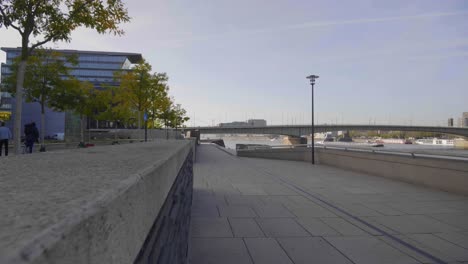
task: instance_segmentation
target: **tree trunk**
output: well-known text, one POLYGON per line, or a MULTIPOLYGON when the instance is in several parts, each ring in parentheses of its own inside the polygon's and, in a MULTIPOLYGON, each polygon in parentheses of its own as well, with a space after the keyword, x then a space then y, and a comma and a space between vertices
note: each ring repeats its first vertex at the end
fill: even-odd
POLYGON ((43 151, 45 151, 44 137, 45 137, 45 108, 43 96, 41 96, 41 131, 40 136, 41 146, 40 150, 43 151))
POLYGON ((118 129, 117 122, 117 121, 115 121, 115 131, 114 136, 114 140, 117 144, 118 139, 117 134, 118 129))
POLYGON ((167 119, 164 119, 165 126, 166 136, 166 140, 170 139, 169 138, 168 134, 167 119))
POLYGON ((80 115, 80 145, 84 146, 84 131, 85 117, 82 115, 80 115))
POLYGON ((142 138, 141 122, 141 111, 138 111, 138 131, 137 129, 138 136, 138 140, 141 140, 142 138))
POLYGON ((88 137, 88 142, 91 142, 91 131, 90 133, 91 126, 90 122, 91 122, 89 117, 87 117, 87 121, 88 137))
POLYGON ((27 63, 26 59, 22 59, 19 64, 17 76, 16 81, 17 82, 16 87, 15 101, 16 101, 15 109, 14 132, 14 139, 15 151, 16 155, 21 154, 21 130, 22 122, 21 124, 22 116, 22 110, 23 92, 23 88, 25 72, 27 63))

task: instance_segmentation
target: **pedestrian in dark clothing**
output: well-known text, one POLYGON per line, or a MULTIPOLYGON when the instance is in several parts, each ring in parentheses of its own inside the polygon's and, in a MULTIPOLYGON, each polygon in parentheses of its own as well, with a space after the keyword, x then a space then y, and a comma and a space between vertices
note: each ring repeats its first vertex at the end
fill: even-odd
POLYGON ((32 153, 33 149, 34 143, 38 141, 39 135, 38 129, 37 128, 34 122, 33 123, 25 125, 25 132, 24 130, 25 136, 25 141, 26 149, 28 153, 32 153))
POLYGON ((5 146, 5 156, 8 156, 8 149, 9 139, 13 138, 10 130, 8 127, 5 127, 5 123, 1 121, 0 126, 0 157, 2 154, 2 148, 4 144, 5 146))

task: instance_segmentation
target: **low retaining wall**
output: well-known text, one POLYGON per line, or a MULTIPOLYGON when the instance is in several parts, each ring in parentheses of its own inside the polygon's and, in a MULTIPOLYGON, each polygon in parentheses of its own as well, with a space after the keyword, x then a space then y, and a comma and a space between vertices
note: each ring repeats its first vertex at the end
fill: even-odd
POLYGON ((416 157, 416 158, 386 154, 356 152, 340 150, 321 149, 317 149, 319 163, 323 164, 366 173, 373 175, 389 178, 450 192, 468 195, 468 162, 466 161, 444 159, 423 157, 416 157))
POLYGON ((188 235, 190 216, 192 182, 193 142, 178 140, 160 142, 129 144, 66 151, 14 156, 4 159, 1 164, 2 182, 0 186, 0 210, 3 216, 0 220, 0 263, 183 263, 187 261, 188 235))
POLYGON ((153 226, 134 264, 155 264, 178 263, 187 263, 188 259, 188 244, 189 238, 192 200, 193 186, 193 166, 192 153, 190 153, 180 171, 153 226))
POLYGON ((247 150, 237 149, 237 156, 244 157, 260 158, 275 159, 283 160, 302 161, 311 161, 311 149, 304 147, 296 147, 292 148, 264 148, 252 150, 247 150))
MULTIPOLYGON (((316 153, 317 163, 366 173, 372 175, 384 177, 424 186, 455 193, 468 195, 468 161, 423 157, 419 156, 415 157, 387 154, 329 149, 323 149, 317 148, 316 153)), ((281 149, 276 149, 241 150, 237 152, 237 156, 246 157, 277 159, 285 160, 306 161, 310 162, 311 158, 310 148, 301 148, 281 149)))

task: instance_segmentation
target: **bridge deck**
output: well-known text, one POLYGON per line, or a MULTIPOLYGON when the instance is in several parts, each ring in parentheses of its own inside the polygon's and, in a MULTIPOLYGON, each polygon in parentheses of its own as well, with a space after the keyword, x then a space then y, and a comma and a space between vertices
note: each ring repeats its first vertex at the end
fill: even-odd
POLYGON ((369 176, 324 166, 315 166, 302 162, 239 158, 230 155, 211 145, 202 145, 199 149, 195 171, 194 196, 192 218, 191 264, 230 263, 280 264, 296 263, 468 263, 468 197, 455 195, 377 177, 369 176))

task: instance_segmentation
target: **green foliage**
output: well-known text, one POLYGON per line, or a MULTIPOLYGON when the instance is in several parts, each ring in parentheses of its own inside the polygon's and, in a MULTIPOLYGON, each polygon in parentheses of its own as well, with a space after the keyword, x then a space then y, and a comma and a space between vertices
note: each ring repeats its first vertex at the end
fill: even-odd
POLYGON ((173 127, 180 126, 189 119, 185 118, 186 111, 180 108, 180 104, 176 108, 168 95, 169 88, 167 84, 168 78, 167 73, 151 73, 151 67, 147 62, 143 60, 130 71, 124 72, 117 76, 121 81, 120 92, 124 102, 120 102, 121 105, 128 104, 130 111, 136 113, 139 120, 145 112, 148 114, 148 127, 159 127, 162 125, 160 121, 162 119, 166 127, 173 127))
POLYGON ((166 126, 174 128, 183 127, 185 122, 189 121, 189 117, 186 116, 186 110, 182 108, 180 104, 178 104, 174 106, 174 104, 171 104, 171 106, 168 110, 164 115, 166 119, 166 126))
POLYGON ((146 110, 150 105, 148 98, 150 97, 152 90, 157 88, 153 80, 151 72, 151 65, 144 60, 142 60, 130 71, 126 71, 122 73, 117 77, 120 78, 120 87, 122 94, 126 99, 132 108, 136 111, 140 113, 146 110))
POLYGON ((60 109, 67 110, 71 111, 77 114, 81 117, 85 116, 90 117, 95 117, 99 113, 106 109, 106 102, 104 98, 103 92, 95 88, 92 83, 88 82, 82 82, 75 79, 66 80, 66 84, 58 91, 54 94, 56 96, 56 100, 54 100, 53 106, 60 109))
MULTIPOLYGON (((16 88, 16 96, 17 100, 22 101, 23 96, 22 92, 26 66, 26 61, 36 48, 41 46, 46 43, 60 41, 70 41, 71 32, 79 27, 85 27, 94 29, 99 33, 104 33, 108 32, 120 35, 124 33, 119 27, 119 24, 128 22, 130 18, 121 0, 109 0, 105 1, 99 0, 0 0, 0 27, 12 28, 20 33, 21 39, 21 62, 19 63, 16 88), (34 43, 30 43, 31 39, 34 39, 34 43)), ((22 104, 17 104, 16 108, 14 137, 16 153, 20 154, 20 131, 22 111, 22 104)))
POLYGON ((154 73, 152 77, 152 88, 149 93, 148 102, 149 100, 149 105, 146 111, 148 114, 148 127, 153 128, 158 127, 158 128, 162 126, 162 124, 159 120, 159 117, 163 114, 164 110, 164 105, 169 98, 168 95, 169 88, 167 84, 168 78, 167 73, 154 73))
POLYGON ((110 32, 119 35, 125 33, 118 26, 122 23, 128 22, 130 18, 121 0, 109 0, 107 1, 95 0, 0 0, 0 27, 12 28, 18 31, 22 38, 22 60, 26 60, 34 49, 48 42, 65 41, 70 41, 70 36, 72 31, 81 26, 94 29, 100 33, 110 32), (39 40, 30 46, 29 43, 31 37, 39 40))
POLYGON ((104 106, 103 111, 99 113, 96 117, 99 120, 104 120, 111 121, 122 124, 127 124, 134 115, 128 103, 122 90, 118 87, 109 86, 104 88, 100 94, 104 106))

